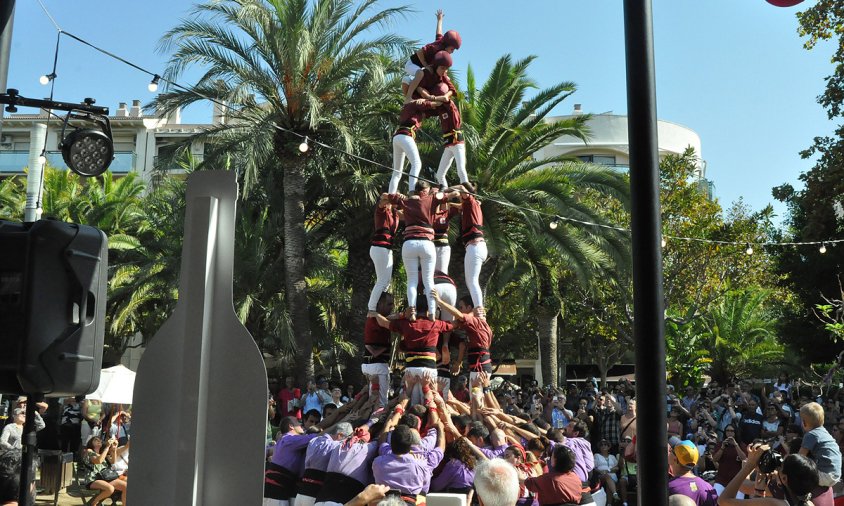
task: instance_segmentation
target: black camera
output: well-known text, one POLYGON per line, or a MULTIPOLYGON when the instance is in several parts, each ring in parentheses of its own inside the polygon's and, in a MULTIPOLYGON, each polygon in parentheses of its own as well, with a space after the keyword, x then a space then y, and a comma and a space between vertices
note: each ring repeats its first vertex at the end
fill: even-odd
POLYGON ((783 463, 783 455, 777 452, 769 449, 762 454, 758 463, 758 468, 760 472, 767 474, 771 473, 779 469, 783 463))

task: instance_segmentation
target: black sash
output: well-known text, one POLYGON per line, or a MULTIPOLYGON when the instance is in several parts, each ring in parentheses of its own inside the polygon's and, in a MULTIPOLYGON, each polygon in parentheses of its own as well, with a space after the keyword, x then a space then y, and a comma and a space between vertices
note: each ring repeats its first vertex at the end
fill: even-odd
POLYGON ((322 488, 316 496, 316 502, 335 502, 343 504, 353 499, 359 493, 364 490, 365 485, 354 479, 339 473, 329 472, 325 474, 324 484, 322 488))
POLYGON ((302 477, 297 486, 298 494, 315 498, 323 486, 326 473, 324 471, 316 469, 306 469, 302 477))
POLYGON ((264 497, 272 499, 287 500, 296 496, 296 488, 297 476, 287 469, 269 461, 266 466, 264 497))

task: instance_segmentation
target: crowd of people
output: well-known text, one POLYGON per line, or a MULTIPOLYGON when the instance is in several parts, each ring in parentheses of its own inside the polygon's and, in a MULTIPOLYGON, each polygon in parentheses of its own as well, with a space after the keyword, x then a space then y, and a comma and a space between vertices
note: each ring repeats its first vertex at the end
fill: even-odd
MULTIPOLYGON (((120 497, 121 503, 125 506, 130 448, 131 422, 131 412, 122 405, 103 404, 101 401, 78 396, 63 398, 56 405, 57 413, 48 414, 49 406, 45 401, 36 403, 37 408, 34 412, 34 424, 39 437, 38 448, 56 448, 74 455, 77 477, 81 485, 90 490, 98 492, 87 504, 95 506, 114 495, 120 497), (58 422, 49 427, 45 420, 58 422)), ((21 396, 4 402, 3 407, 12 413, 0 434, 0 460, 19 470, 23 444, 23 434, 27 397, 21 396)))
MULTIPOLYGON (((457 493, 488 506, 484 491, 511 505, 634 504, 638 485, 635 447, 637 430, 635 387, 626 379, 602 388, 593 378, 559 388, 514 385, 481 371, 477 374, 478 386, 471 387, 467 373, 458 376, 451 388, 431 377, 393 374, 392 388, 377 391, 331 388, 325 377, 309 384, 310 396, 323 398, 322 412, 301 410, 303 393, 294 387, 292 377, 274 395, 274 404, 291 408, 272 412, 280 426, 269 446, 265 489, 266 505, 356 504, 363 500, 393 504, 421 505, 428 493, 457 493), (410 399, 414 391, 422 393, 418 403, 410 399), (328 396, 341 398, 336 409, 328 396), (389 398, 384 408, 381 393, 389 398)), ((669 490, 673 504, 722 505, 751 504, 832 506, 841 493, 841 449, 844 444, 844 422, 837 396, 793 385, 784 376, 772 383, 741 382, 686 389, 678 396, 669 385, 666 401, 669 490)))
MULTIPOLYGON (((369 385, 356 394, 354 386, 332 388, 324 377, 308 382, 303 392, 288 377, 284 388, 273 393, 270 413, 279 430, 268 430, 268 458, 265 482, 265 504, 289 506, 360 504, 383 499, 386 504, 422 505, 427 493, 446 492, 464 494, 468 502, 555 506, 571 504, 628 505, 637 493, 636 433, 636 391, 627 380, 602 389, 594 379, 558 388, 491 387, 493 331, 487 323, 479 276, 486 255, 482 207, 467 176, 460 112, 451 100, 455 90, 446 73, 462 40, 456 31, 442 32, 443 12, 437 11, 436 39, 409 56, 402 88, 404 103, 393 138, 394 166, 388 189, 377 201, 370 252, 377 278, 368 302, 361 370, 369 385), (414 138, 424 119, 438 116, 445 143, 435 186, 419 177, 421 162, 414 138), (466 296, 458 299, 458 285, 449 275, 451 248, 449 236, 450 219, 460 216, 459 238, 465 247, 464 274, 466 296), (406 280, 406 309, 394 313, 395 298, 388 290, 392 282, 394 245, 400 240, 406 280), (398 192, 406 158, 410 161, 408 196, 398 192), (452 162, 456 162, 460 185, 449 186, 445 176, 452 162)), ((760 504, 783 500, 793 506, 810 497, 815 506, 831 506, 840 474, 840 431, 828 432, 839 423, 840 411, 833 399, 808 397, 784 376, 755 390, 746 382, 721 386, 711 381, 704 389, 686 388, 684 397, 675 394, 671 385, 666 400, 670 493, 676 500, 706 506, 745 500, 743 492, 762 497, 760 504), (759 462, 773 459, 779 464, 764 473, 755 470, 759 462), (744 478, 752 474, 755 481, 749 491, 744 478)))

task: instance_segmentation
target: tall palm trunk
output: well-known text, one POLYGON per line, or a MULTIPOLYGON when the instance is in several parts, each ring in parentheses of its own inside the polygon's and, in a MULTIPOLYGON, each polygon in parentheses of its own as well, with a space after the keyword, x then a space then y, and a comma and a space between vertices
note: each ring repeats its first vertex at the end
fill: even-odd
POLYGON ((362 227, 349 227, 347 229, 348 256, 346 270, 346 276, 352 291, 351 304, 346 326, 348 330, 348 341, 358 346, 359 352, 354 356, 350 356, 346 361, 346 371, 344 377, 347 383, 358 385, 362 385, 362 374, 360 370, 361 357, 363 353, 363 333, 366 317, 368 300, 373 284, 374 268, 369 257, 369 246, 368 233, 362 233, 369 230, 362 227))
POLYGON ((543 385, 557 385, 558 356, 557 347, 558 342, 557 325, 557 321, 560 311, 558 307, 540 304, 536 311, 538 327, 542 376, 543 385))
POLYGON ((308 379, 313 377, 314 372, 313 355, 313 339, 310 326, 310 315, 307 291, 305 258, 306 250, 306 235, 304 223, 305 175, 305 160, 300 157, 290 156, 285 151, 276 150, 277 155, 282 164, 283 177, 284 213, 283 227, 284 233, 285 283, 286 300, 297 345, 295 353, 296 361, 296 377, 299 385, 304 385, 308 379))

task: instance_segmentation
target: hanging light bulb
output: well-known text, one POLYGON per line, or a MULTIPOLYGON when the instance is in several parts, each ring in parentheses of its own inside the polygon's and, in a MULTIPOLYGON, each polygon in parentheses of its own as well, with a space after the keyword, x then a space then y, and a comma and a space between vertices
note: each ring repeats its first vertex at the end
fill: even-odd
POLYGON ((309 149, 308 141, 308 137, 306 136, 302 143, 301 142, 298 148, 301 153, 306 153, 309 149))
POLYGON ((748 243, 746 248, 745 253, 748 255, 752 255, 754 251, 752 246, 748 243))
POLYGON ((555 219, 549 223, 549 228, 552 230, 554 230, 558 228, 559 224, 557 220, 555 219))
POLYGON ((666 247, 667 243, 666 239, 663 237, 661 240, 661 247, 664 248, 666 247))
POLYGON ((56 78, 58 76, 54 73, 50 73, 50 74, 40 76, 39 81, 41 85, 45 85, 49 84, 52 80, 56 78))
POLYGON ((822 243, 819 249, 819 253, 821 254, 825 254, 827 251, 827 247, 826 249, 825 243, 822 243))
POLYGON ((156 92, 158 89, 159 84, 160 80, 160 76, 156 74, 153 77, 153 78, 149 84, 148 85, 148 90, 151 92, 156 92))
POLYGON ((47 159, 45 155, 45 151, 42 151, 38 158, 38 162, 40 165, 44 165, 46 163, 47 159))

